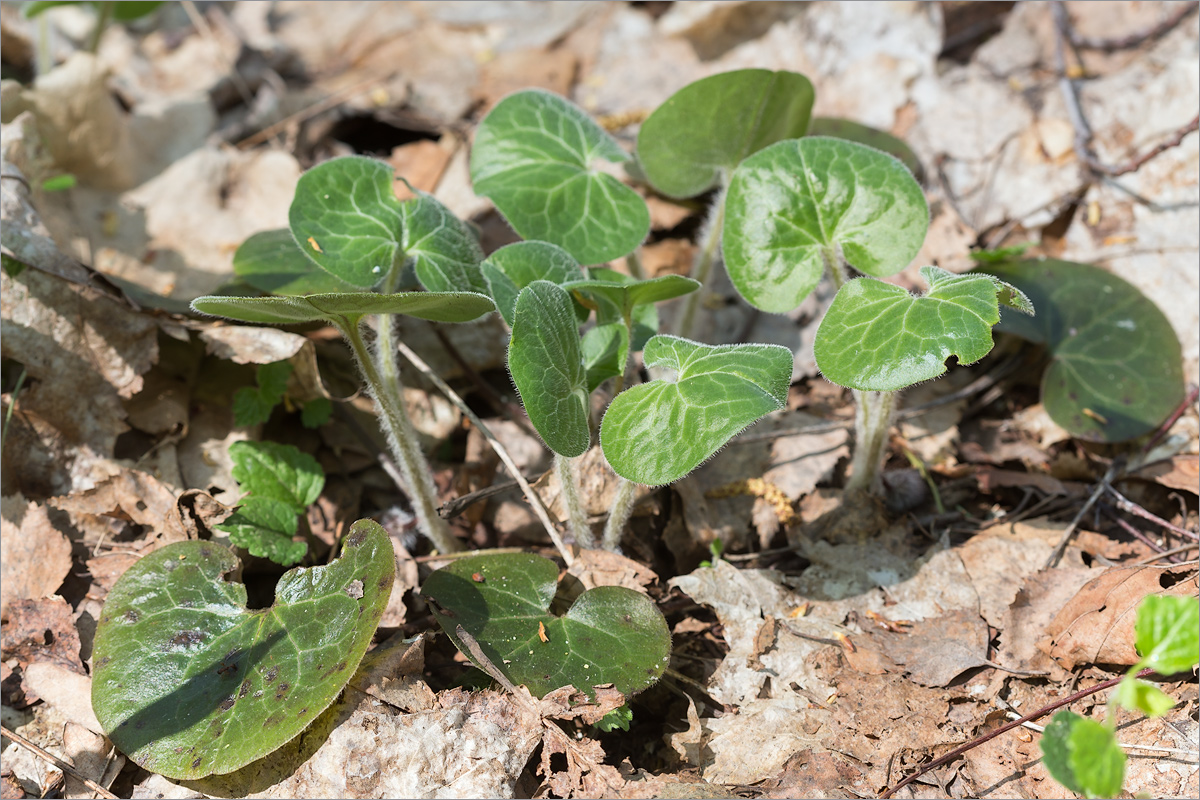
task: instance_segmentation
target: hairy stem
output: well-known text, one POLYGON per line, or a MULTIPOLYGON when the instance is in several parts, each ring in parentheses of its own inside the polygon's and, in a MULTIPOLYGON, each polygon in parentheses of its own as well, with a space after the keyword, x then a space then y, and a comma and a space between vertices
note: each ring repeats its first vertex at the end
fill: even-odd
POLYGON ((602 544, 603 549, 610 551, 617 551, 622 533, 632 513, 634 505, 636 484, 620 476, 618 482, 603 535, 602 544))
POLYGON ((703 226, 698 248, 690 276, 700 283, 702 287, 684 297, 684 305, 674 327, 677 335, 686 338, 692 338, 692 331, 696 310, 710 278, 719 252, 727 192, 727 180, 723 178, 703 226))
POLYGON ((895 404, 896 393, 852 390, 856 402, 855 445, 852 467, 852 474, 845 488, 847 492, 864 488, 878 495, 882 489, 880 473, 886 455, 889 431, 895 404))
POLYGON ((377 347, 378 361, 364 343, 358 322, 344 326, 343 331, 361 368, 375 402, 391 449, 407 485, 420 530, 442 552, 454 552, 461 547, 437 513, 436 491, 432 478, 432 472, 417 442, 417 435, 404 408, 395 350, 394 333, 390 317, 381 314, 377 347))
POLYGON ((105 0, 102 2, 98 3, 96 8, 97 16, 93 30, 89 38, 88 48, 88 52, 92 54, 96 54, 104 32, 107 27, 112 16, 115 4, 112 0, 105 0))
POLYGON ((578 486, 578 472, 577 467, 579 458, 568 458, 556 453, 554 457, 554 469, 561 488, 561 493, 567 513, 569 527, 577 543, 581 548, 590 549, 595 547, 595 540, 580 498, 578 486))

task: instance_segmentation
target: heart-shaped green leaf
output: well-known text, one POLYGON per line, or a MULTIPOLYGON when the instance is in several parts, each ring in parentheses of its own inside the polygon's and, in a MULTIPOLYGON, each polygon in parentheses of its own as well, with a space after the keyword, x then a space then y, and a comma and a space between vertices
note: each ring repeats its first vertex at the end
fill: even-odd
POLYGON ((765 311, 780 313, 792 310, 816 287, 826 268, 836 261, 838 248, 851 267, 880 278, 901 271, 915 256, 923 243, 930 217, 922 190, 906 167, 891 156, 864 145, 826 137, 809 137, 777 143, 744 160, 734 173, 729 188, 723 232, 723 250, 729 277, 736 288, 751 305, 765 311))
POLYGON ((297 513, 302 512, 319 497, 324 485, 324 473, 316 459, 293 446, 267 441, 238 441, 229 446, 229 453, 234 465, 231 472, 242 491, 261 498, 270 498, 287 504, 297 513))
POLYGON ((256 233, 246 240, 235 253, 233 260, 234 274, 248 285, 263 292, 284 296, 295 296, 318 293, 354 292, 363 290, 339 279, 321 268, 301 251, 288 228, 256 233))
POLYGON ((847 119, 823 117, 815 117, 811 121, 806 135, 833 137, 869 146, 893 156, 902 162, 919 182, 924 181, 924 171, 920 161, 912 150, 903 140, 884 131, 847 119))
POLYGON ((298 734, 333 701, 353 674, 372 637, 391 592, 396 562, 388 535, 377 523, 362 519, 352 526, 339 559, 327 566, 288 571, 277 584, 275 605, 266 609, 247 611, 245 586, 222 578, 240 566, 232 551, 210 542, 192 541, 169 545, 141 559, 119 579, 107 597, 95 634, 92 703, 97 717, 112 742, 142 767, 174 779, 192 779, 231 772, 275 750, 298 734))
POLYGON ((782 346, 757 344, 710 346, 671 336, 655 336, 644 347, 644 364, 670 369, 676 373, 672 379, 661 379, 629 388, 611 402, 602 422, 600 436, 605 457, 618 475, 640 484, 663 485, 682 478, 706 460, 742 429, 785 404, 793 363, 792 352, 782 346))
POLYGON ((999 321, 999 304, 1004 301, 1030 315, 1033 309, 1024 295, 988 274, 957 275, 928 265, 919 270, 930 287, 926 295, 916 298, 901 287, 868 278, 850 280, 840 289, 818 329, 814 345, 815 359, 825 378, 838 385, 866 391, 895 391, 938 376, 946 371, 945 360, 954 354, 962 365, 981 360, 993 347, 991 327, 999 321))
POLYGON ((387 295, 368 293, 357 294, 343 293, 309 295, 301 297, 269 297, 253 298, 218 296, 199 297, 192 302, 192 309, 201 313, 255 323, 270 324, 293 324, 316 321, 348 321, 352 323, 368 314, 404 314, 423 319, 446 322, 463 322, 475 319, 496 309, 494 303, 485 295, 472 292, 407 292, 387 295))
POLYGON ((490 293, 506 323, 511 328, 513 324, 517 297, 523 288, 536 280, 544 280, 561 285, 570 281, 584 280, 586 276, 577 261, 564 249, 548 242, 524 241, 504 246, 493 252, 481 265, 481 270, 488 283, 490 293))
POLYGON ((1035 318, 1004 312, 998 330, 1047 346, 1053 358, 1042 379, 1042 402, 1050 417, 1075 437, 1090 441, 1120 442, 1154 431, 1183 400, 1184 385, 1181 346, 1172 326, 1156 305, 1129 283, 1093 265, 1047 259, 988 264, 980 270, 997 276, 1023 290, 1039 310, 1035 318))
POLYGON ((284 566, 289 566, 301 561, 308 552, 307 542, 292 540, 298 529, 298 511, 287 502, 265 497, 248 497, 241 505, 238 510, 223 522, 212 526, 217 530, 230 533, 230 544, 246 549, 255 556, 269 559, 284 566))
POLYGON ((693 82, 676 92, 644 121, 639 131, 637 153, 641 169, 655 189, 668 196, 680 198, 695 196, 717 185, 750 155, 775 142, 803 136, 808 126, 815 94, 812 84, 805 76, 793 72, 745 69, 718 74, 693 82))
POLYGON ((389 273, 401 258, 412 258, 418 279, 430 291, 486 291, 486 285, 477 268, 483 254, 469 228, 430 195, 418 192, 416 198, 401 203, 394 194, 394 171, 385 162, 351 155, 323 162, 300 177, 289 213, 291 231, 302 252, 335 277, 359 287, 371 288, 389 273))
POLYGON ((523 238, 548 241, 563 247, 581 264, 597 264, 631 253, 648 234, 650 222, 648 209, 638 194, 612 176, 590 167, 596 158, 619 164, 629 158, 616 141, 581 110, 557 95, 541 90, 524 90, 500 100, 479 125, 471 152, 470 171, 476 193, 491 199, 510 224, 523 238))
POLYGON ((458 560, 430 575, 422 589, 423 596, 433 599, 435 618, 461 651, 475 662, 475 657, 455 633, 459 625, 476 640, 490 662, 515 684, 524 684, 537 698, 568 684, 584 691, 608 683, 627 696, 653 685, 664 673, 670 659, 670 634, 661 612, 647 596, 615 585, 596 588, 582 593, 562 618, 547 613, 556 592, 559 568, 550 560, 531 554, 510 553, 472 556, 458 560))
POLYGON ((586 451, 590 443, 589 416, 589 392, 580 346, 578 327, 570 297, 565 290, 551 282, 539 280, 531 283, 521 292, 517 300, 508 355, 508 366, 531 423, 551 450, 566 457, 575 457, 586 451))

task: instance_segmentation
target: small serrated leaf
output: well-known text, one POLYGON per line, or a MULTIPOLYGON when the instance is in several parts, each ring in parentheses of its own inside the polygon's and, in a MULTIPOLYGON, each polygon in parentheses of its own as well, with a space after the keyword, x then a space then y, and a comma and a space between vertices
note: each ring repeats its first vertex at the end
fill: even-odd
POLYGON ((287 567, 304 559, 308 549, 307 542, 291 540, 298 530, 297 510, 290 504, 276 499, 261 497, 248 497, 230 517, 212 527, 230 534, 230 544, 247 550, 254 556, 266 558, 287 567))
POLYGON ((654 486, 668 484, 688 474, 721 448, 729 439, 766 414, 784 407, 793 363, 792 351, 780 346, 755 344, 711 346, 671 336, 655 336, 647 342, 644 352, 645 364, 675 371, 675 376, 635 386, 619 394, 611 403, 601 424, 600 439, 606 459, 617 474, 636 483, 654 486))
POLYGON ((242 490, 258 498, 271 498, 287 504, 297 513, 302 512, 318 498, 324 486, 324 473, 316 459, 292 446, 273 442, 238 441, 229 446, 230 456, 234 463, 232 474, 242 490))
POLYGON ((893 157, 867 146, 828 137, 806 137, 777 143, 744 160, 732 176, 727 199, 722 244, 729 277, 740 294, 753 306, 768 312, 785 313, 796 307, 816 286, 839 249, 848 264, 870 276, 883 277, 899 272, 915 257, 924 240, 930 217, 922 190, 907 168, 893 157))
POLYGON ((587 692, 594 686, 608 683, 627 696, 653 685, 664 673, 670 659, 670 634, 661 612, 646 595, 623 587, 603 586, 582 593, 562 618, 548 614, 558 581, 558 568, 552 561, 529 553, 481 554, 459 559, 429 576, 421 592, 434 600, 435 618, 461 652, 474 659, 455 633, 459 624, 475 639, 490 662, 516 684, 524 684, 537 698, 568 684, 587 692))
POLYGON ((301 422, 304 427, 310 429, 316 429, 327 423, 331 417, 333 410, 333 403, 329 398, 319 397, 311 400, 304 404, 301 413, 301 422))
POLYGON ((814 345, 815 359, 825 378, 836 384, 864 391, 895 391, 944 374, 948 357, 956 356, 960 364, 975 363, 992 350, 992 326, 999 321, 998 294, 1012 288, 983 274, 956 275, 936 267, 923 267, 920 272, 930 286, 925 296, 915 297, 900 287, 869 278, 851 279, 840 289, 818 329, 814 345))
POLYGON ((564 248, 581 264, 599 264, 630 253, 642 242, 650 228, 649 210, 639 195, 609 174, 590 168, 596 158, 618 163, 629 158, 616 141, 580 109, 557 95, 541 90, 524 90, 505 97, 491 110, 478 126, 470 158, 471 177, 476 193, 491 199, 513 228, 525 239, 549 241, 564 248))
POLYGON ((509 370, 532 424, 551 451, 567 457, 575 457, 586 451, 590 443, 589 415, 590 411, 586 371, 582 358, 577 322, 569 295, 560 287, 548 281, 539 280, 531 283, 522 290, 517 300, 508 355, 509 370))

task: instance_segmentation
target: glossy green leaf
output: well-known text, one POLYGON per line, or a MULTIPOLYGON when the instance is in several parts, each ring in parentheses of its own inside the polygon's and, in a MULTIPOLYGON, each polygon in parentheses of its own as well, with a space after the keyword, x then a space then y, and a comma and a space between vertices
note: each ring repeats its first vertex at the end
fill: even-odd
POLYGON ((550 282, 539 280, 529 284, 518 297, 508 354, 508 367, 531 422, 550 450, 567 457, 578 456, 587 450, 590 443, 589 414, 589 393, 581 351, 578 327, 570 297, 565 290, 550 282))
POLYGON ((212 527, 230 534, 230 544, 247 550, 254 556, 266 558, 285 567, 301 562, 308 550, 307 542, 291 540, 298 530, 298 511, 290 504, 279 500, 262 497, 248 497, 228 519, 212 527))
POLYGON ((924 183, 924 170, 919 159, 909 146, 901 139, 887 132, 847 119, 823 117, 812 118, 807 134, 811 136, 824 136, 842 139, 865 145, 889 154, 901 161, 919 182, 924 183))
POLYGON ((559 568, 550 560, 531 554, 510 553, 473 556, 459 559, 431 575, 422 588, 422 595, 432 599, 435 618, 460 651, 479 664, 455 632, 459 625, 476 640, 489 661, 515 684, 524 684, 537 698, 568 684, 587 692, 595 686, 610 683, 627 696, 653 685, 664 673, 670 659, 670 634, 662 614, 646 595, 623 587, 605 586, 583 592, 562 618, 547 612, 556 593, 559 568))
POLYGON ((192 302, 192 309, 201 313, 260 324, 293 324, 316 321, 355 322, 367 314, 403 314, 423 319, 445 322, 466 322, 495 310, 492 300, 485 295, 471 292, 407 292, 384 295, 371 293, 353 294, 342 293, 310 295, 301 297, 267 297, 253 298, 218 296, 199 297, 192 302))
POLYGON ((297 735, 334 700, 353 674, 371 640, 390 595, 395 571, 394 552, 386 532, 373 521, 361 520, 352 525, 341 556, 329 566, 291 570, 277 583, 275 604, 267 609, 247 611, 245 586, 222 577, 240 567, 232 551, 210 542, 194 541, 171 544, 141 559, 117 581, 107 598, 96 630, 91 701, 97 717, 112 742, 142 767, 177 780, 231 772, 271 752, 297 735))
POLYGON ((979 268, 1018 287, 1029 296, 1039 311, 1034 319, 1004 312, 998 330, 1047 346, 1053 358, 1042 379, 1042 403, 1051 418, 1074 436, 1089 441, 1120 442, 1154 431, 1184 399, 1181 345, 1169 321, 1154 303, 1125 281, 1093 265, 1046 259, 987 265, 979 268))
POLYGON ((570 281, 584 280, 586 276, 578 262, 565 250, 548 242, 526 241, 504 246, 492 253, 481 265, 481 271, 488 283, 490 293, 507 325, 512 328, 517 298, 523 288, 536 280, 543 280, 561 285, 570 281))
POLYGON ((541 90, 524 90, 500 100, 479 125, 471 152, 470 171, 476 193, 491 199, 510 224, 524 239, 549 241, 564 248, 581 264, 597 264, 631 253, 648 234, 650 222, 648 208, 637 193, 607 173, 591 168, 596 158, 619 164, 629 158, 616 141, 581 110, 557 95, 541 90))
POLYGON ((1200 607, 1195 598, 1171 595, 1149 595, 1139 604, 1135 628, 1137 650, 1142 657, 1136 669, 1152 668, 1161 675, 1171 675, 1189 671, 1200 662, 1200 607))
POLYGON ((1101 724, 1068 711, 1057 712, 1044 732, 1040 743, 1045 765, 1053 778, 1075 793, 1090 798, 1112 798, 1120 794, 1123 785, 1126 755, 1117 742, 1113 731, 1101 724))
POLYGON ((1111 701, 1129 710, 1142 713, 1152 718, 1160 717, 1166 714, 1177 702, 1157 687, 1145 681, 1135 678, 1131 673, 1122 679, 1112 697, 1111 701))
POLYGON ((234 464, 231 473, 243 491, 255 497, 273 499, 287 504, 297 513, 302 512, 319 497, 325 482, 324 473, 316 459, 292 446, 268 441, 238 441, 229 446, 229 454, 234 464))
POLYGON ((775 142, 803 136, 809 123, 814 97, 813 85, 805 76, 793 72, 746 69, 717 74, 691 83, 675 93, 643 122, 638 135, 638 163, 650 183, 662 194, 679 198, 695 196, 717 185, 748 156, 775 142))
POLYGON ((727 199, 722 246, 728 273, 736 289, 752 305, 764 311, 783 313, 794 309, 816 287, 827 267, 833 266, 839 249, 850 266, 876 278, 895 274, 907 266, 921 248, 928 227, 929 215, 923 192, 907 168, 893 157, 866 146, 828 137, 807 137, 776 143, 745 160, 733 174, 727 199))
POLYGON ((999 319, 999 304, 1017 304, 1028 314, 1032 310, 1024 296, 994 277, 980 273, 957 275, 935 267, 921 267, 921 274, 930 286, 925 296, 915 297, 900 287, 869 278, 849 280, 839 291, 819 327, 814 344, 815 359, 824 376, 833 383, 865 391, 895 391, 938 376, 946 371, 945 361, 953 354, 962 365, 977 362, 993 349, 992 328, 999 319))
POLYGON ((281 296, 296 296, 319 293, 356 292, 364 290, 340 279, 321 268, 301 251, 289 230, 279 229, 256 233, 246 240, 235 253, 233 260, 234 274, 245 283, 260 291, 281 296))
POLYGON ((386 162, 355 156, 329 160, 307 171, 299 180, 289 212, 290 230, 303 253, 336 278, 366 289, 375 285, 404 259, 412 259, 418 280, 431 292, 486 291, 486 285, 477 268, 483 254, 469 228, 432 196, 418 192, 416 198, 402 202, 394 196, 394 171, 386 162))
POLYGON ((672 370, 675 375, 633 387, 619 394, 610 405, 602 421, 600 437, 606 459, 618 475, 643 485, 663 485, 680 479, 709 458, 733 436, 768 413, 784 407, 793 364, 791 351, 781 346, 757 344, 710 346, 671 336, 656 336, 647 343, 643 355, 646 365, 672 370))

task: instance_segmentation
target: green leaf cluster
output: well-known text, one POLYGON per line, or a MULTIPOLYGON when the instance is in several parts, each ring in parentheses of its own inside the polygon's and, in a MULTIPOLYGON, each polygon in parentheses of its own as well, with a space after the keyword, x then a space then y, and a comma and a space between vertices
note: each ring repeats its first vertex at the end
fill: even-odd
POLYGON ((328 566, 290 570, 279 581, 272 607, 248 611, 245 585, 225 578, 241 567, 233 551, 211 542, 193 541, 171 544, 141 559, 119 578, 107 598, 97 626, 93 654, 92 704, 98 720, 113 743, 142 767, 180 781, 229 773, 269 754, 299 734, 335 700, 354 673, 367 648, 390 597, 395 571, 394 553, 387 532, 369 519, 352 524, 340 557, 328 566))
MULTIPOLYGON (((1127 672, 1109 702, 1154 717, 1163 716, 1176 702, 1154 685, 1135 676, 1147 667, 1164 676, 1191 671, 1200 661, 1200 607, 1195 598, 1172 595, 1149 595, 1138 606, 1135 628, 1136 647, 1142 658, 1127 672)), ((1116 739, 1112 713, 1104 724, 1064 710, 1056 714, 1045 730, 1040 745, 1047 768, 1055 779, 1072 791, 1090 798, 1116 797, 1123 787, 1126 756, 1116 739)))
MULTIPOLYGON (((272 412, 285 398, 288 381, 295 367, 287 360, 259 365, 256 374, 257 387, 240 387, 233 396, 233 407, 235 427, 247 427, 264 423, 269 419, 272 412)), ((326 423, 332 413, 332 402, 327 398, 319 397, 302 405, 301 421, 305 428, 315 429, 326 423)))
POLYGON ((236 511, 229 518, 213 527, 230 534, 230 542, 249 551, 253 555, 266 558, 285 566, 297 563, 307 554, 307 542, 292 540, 298 530, 298 518, 319 496, 324 486, 324 473, 317 461, 293 446, 271 442, 241 441, 231 445, 229 451, 234 464, 232 474, 245 495, 236 511))

